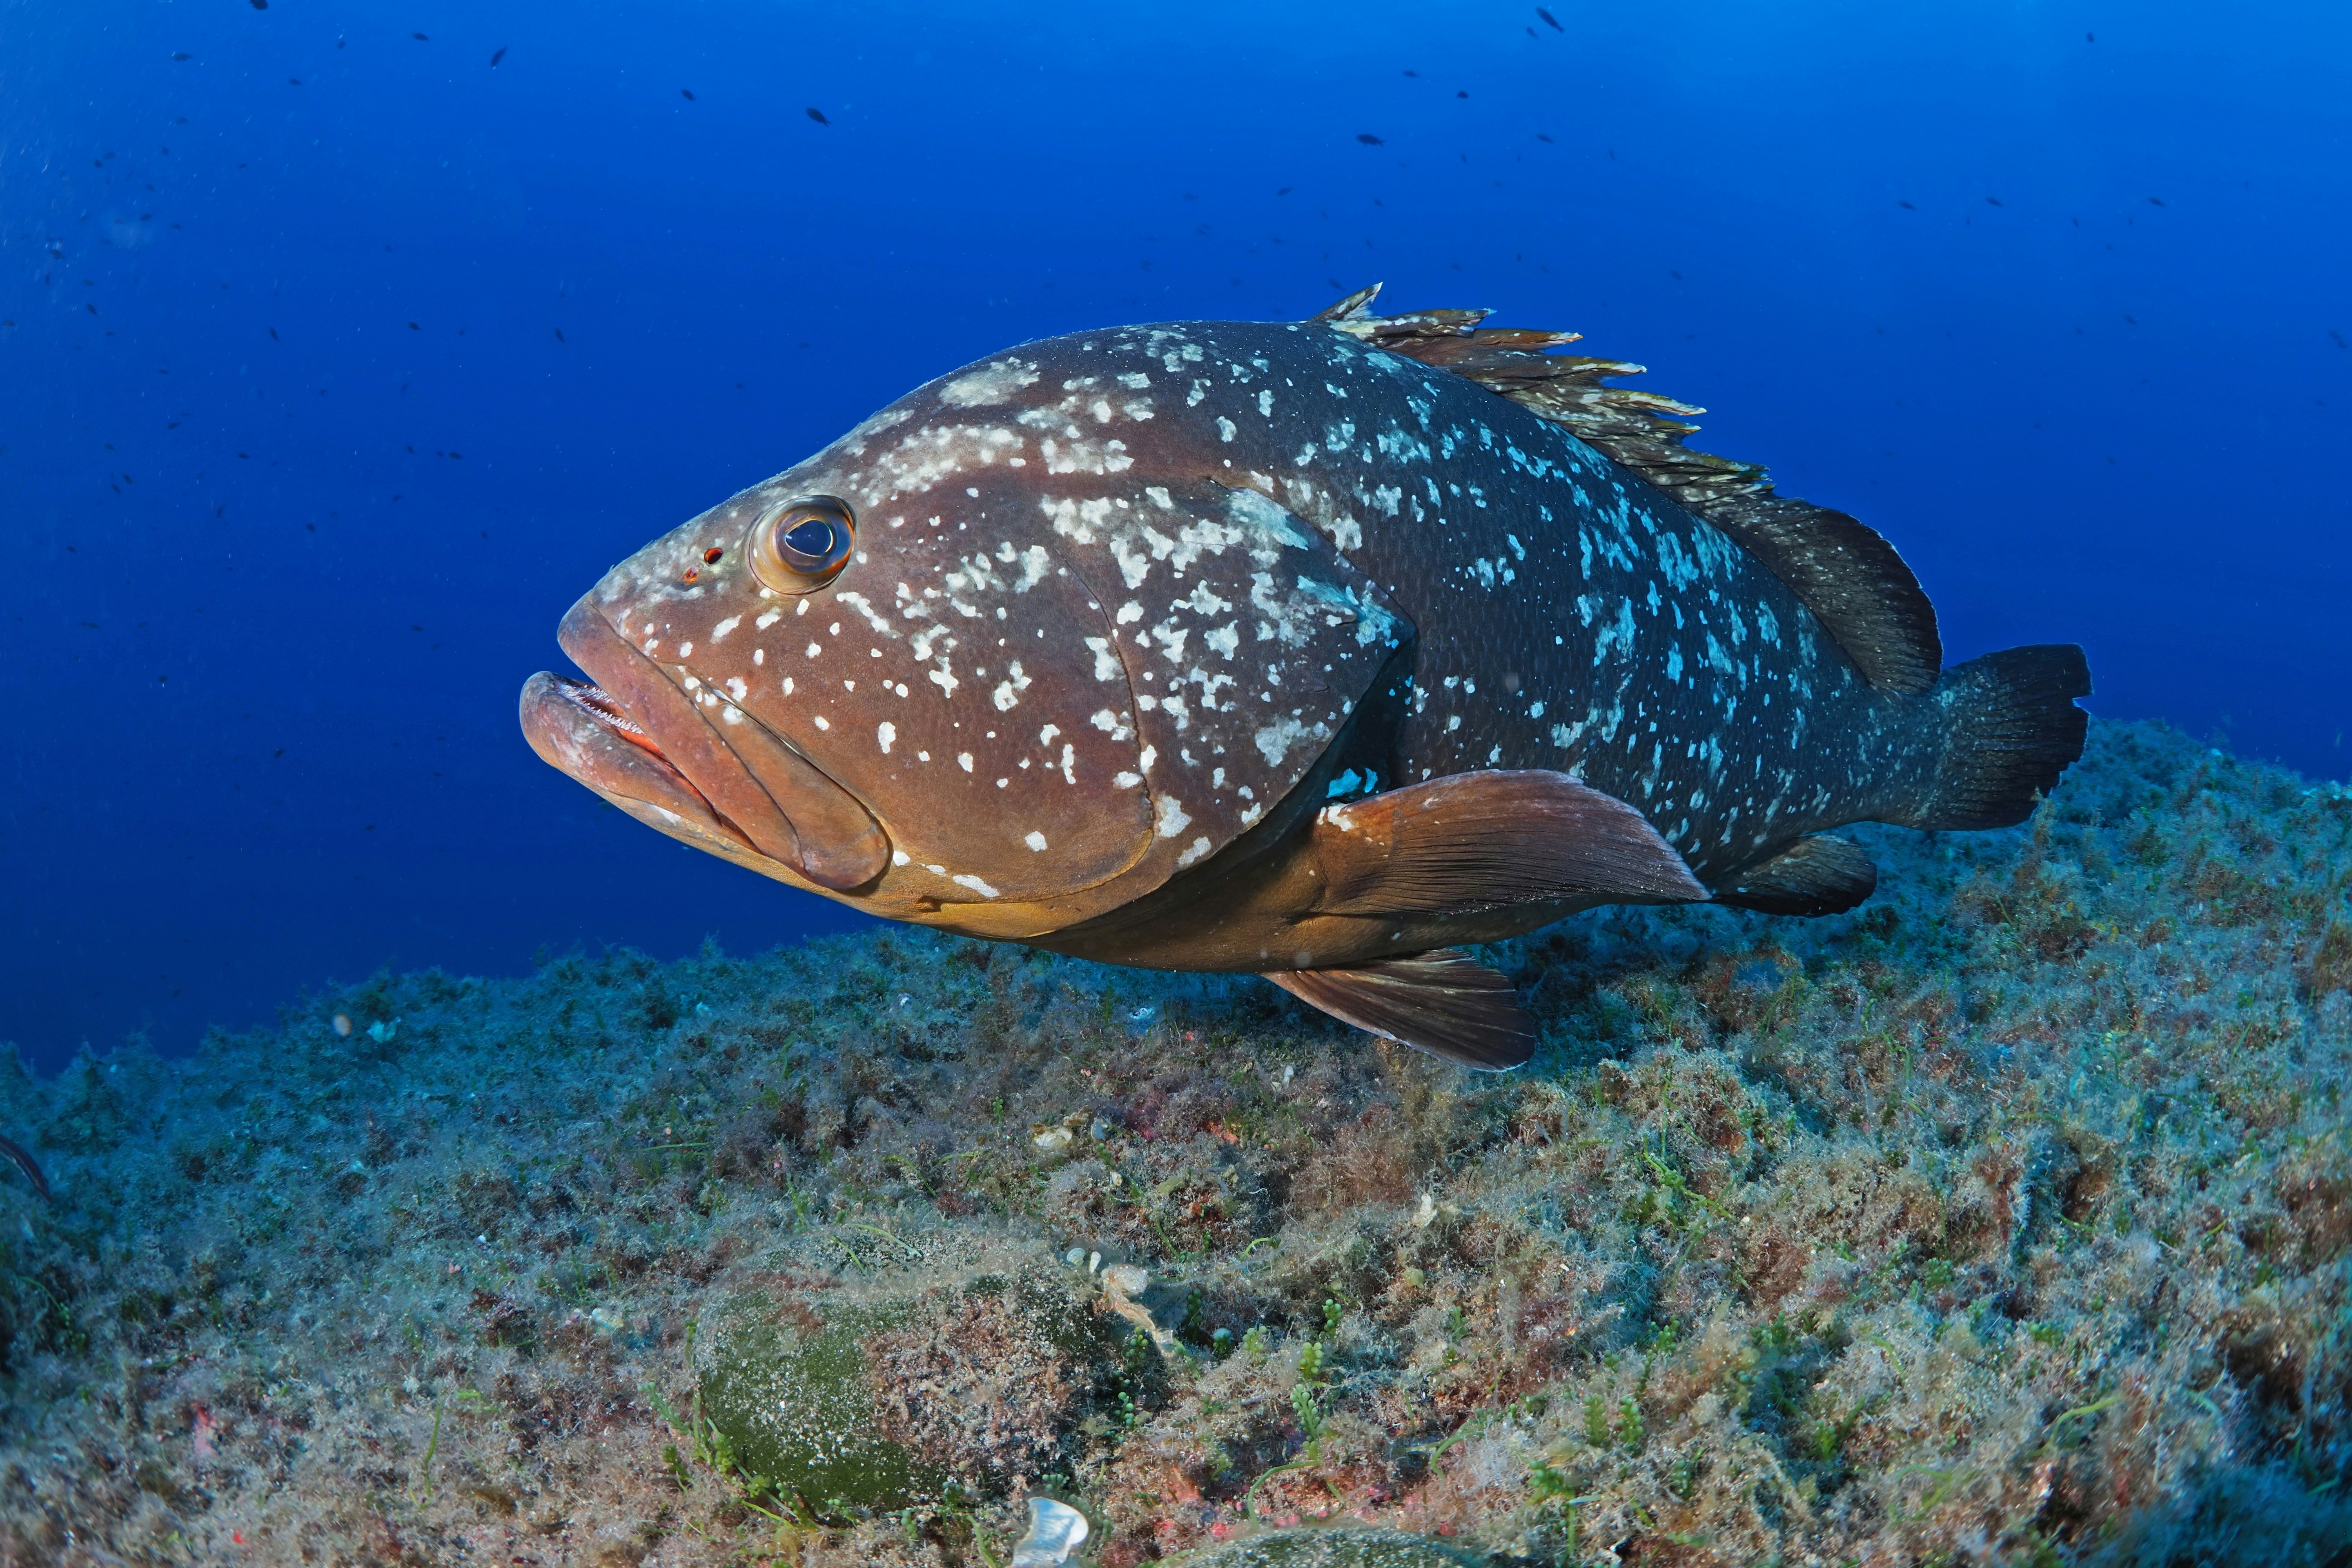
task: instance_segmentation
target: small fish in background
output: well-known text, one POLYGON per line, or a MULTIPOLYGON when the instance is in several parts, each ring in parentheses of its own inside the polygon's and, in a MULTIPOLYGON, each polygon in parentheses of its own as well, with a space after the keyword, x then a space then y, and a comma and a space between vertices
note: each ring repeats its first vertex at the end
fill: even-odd
POLYGON ((871 914, 1138 968, 1261 974, 1336 1018, 1476 1068, 1525 1063, 1536 1035, 1506 978, 1463 952, 1603 904, 1713 903, 1788 916, 1849 910, 1875 889, 1874 862, 1832 829, 1862 820, 1961 831, 2018 823, 2083 749, 2089 674, 2077 647, 2014 647, 1945 669, 1934 607, 1889 542, 1846 514, 1777 495, 1760 468, 1687 449, 1689 405, 1609 384, 1638 365, 1554 353, 1576 333, 1484 328, 1481 310, 1374 314, 1375 285, 1301 322, 1175 321, 1029 342, 927 384, 798 465, 693 519, 616 565, 562 617, 558 642, 590 679, 535 674, 520 694, 521 724, 538 753, 625 812, 691 846, 871 914))
POLYGON ((488 64, 491 68, 495 68, 499 66, 509 52, 509 47, 502 46, 495 51, 489 59, 488 64))
POLYGON ((810 107, 805 110, 806 116, 817 124, 829 126, 830 122, 826 116, 818 109, 814 107, 810 107))
POLYGON ((1375 146, 1384 144, 1382 137, 1366 132, 1356 135, 1356 139, 1360 143, 1375 146))
POLYGON ((696 100, 696 96, 693 91, 688 89, 681 88, 680 91, 683 98, 690 101, 696 100))
POLYGON ((1562 26, 1547 8, 1537 6, 1536 14, 1549 27, 1557 32, 1564 32, 1562 26))
POLYGON ((9 1139, 0 1135, 0 1156, 16 1166, 45 1202, 54 1203, 53 1193, 40 1167, 29 1152, 9 1139))

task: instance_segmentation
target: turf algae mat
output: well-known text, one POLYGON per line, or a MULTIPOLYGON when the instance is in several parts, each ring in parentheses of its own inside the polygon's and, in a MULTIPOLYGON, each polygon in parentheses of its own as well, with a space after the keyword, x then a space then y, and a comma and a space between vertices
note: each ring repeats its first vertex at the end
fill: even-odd
POLYGON ((2349 1561, 2352 979, 2352 796, 2145 727, 2098 726, 2090 755, 2025 828, 1980 836, 1856 830, 1885 868, 1880 894, 1852 915, 1804 922, 1704 910, 1601 912, 1494 950, 1542 1022, 1543 1048, 1527 1071, 1481 1078, 1349 1034, 1257 982, 1156 977, 905 932, 662 965, 625 952, 557 957, 523 980, 388 974, 289 1006, 280 1025, 168 1062, 129 1046, 41 1082, 0 1067, 0 1126, 46 1167, 55 1203, 0 1169, 0 1563, 1004 1565, 1038 1494, 1068 1500, 1094 1523, 1075 1562, 1135 1563, 2338 1563, 2349 1561))

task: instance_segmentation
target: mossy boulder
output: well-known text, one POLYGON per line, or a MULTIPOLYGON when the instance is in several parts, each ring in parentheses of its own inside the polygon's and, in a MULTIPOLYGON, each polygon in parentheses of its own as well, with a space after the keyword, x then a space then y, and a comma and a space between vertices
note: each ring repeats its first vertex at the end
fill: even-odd
POLYGON ((866 1513, 997 1496, 1068 1466, 1065 1445, 1118 1366, 1120 1325, 1095 1312, 1092 1285, 1033 1253, 1013 1268, 961 1266, 939 1257, 912 1257, 902 1266, 849 1275, 792 1273, 727 1295, 701 1317, 695 1360, 702 1407, 744 1479, 765 1478, 779 1491, 830 1514, 866 1513))
POLYGON ((1271 1532, 1221 1545, 1178 1560, 1177 1568, 1486 1568, 1495 1561, 1488 1555, 1431 1538, 1391 1531, 1340 1529, 1307 1528, 1271 1532))

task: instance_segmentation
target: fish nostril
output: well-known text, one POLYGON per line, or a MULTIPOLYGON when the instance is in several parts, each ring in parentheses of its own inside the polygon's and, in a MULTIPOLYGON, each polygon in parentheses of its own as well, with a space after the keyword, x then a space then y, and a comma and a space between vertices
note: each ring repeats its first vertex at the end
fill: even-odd
POLYGON ((723 557, 724 552, 723 547, 712 546, 704 552, 703 560, 706 564, 715 564, 723 557))

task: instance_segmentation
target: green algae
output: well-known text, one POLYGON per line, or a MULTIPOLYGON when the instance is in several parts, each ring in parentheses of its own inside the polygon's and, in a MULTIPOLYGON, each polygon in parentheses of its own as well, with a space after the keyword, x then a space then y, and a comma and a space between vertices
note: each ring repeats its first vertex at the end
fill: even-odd
POLYGON ((941 1501, 949 1478, 879 1433, 879 1418, 866 1378, 861 1340, 897 1324, 888 1311, 844 1310, 808 1327, 775 1320, 767 1300, 748 1297, 730 1300, 710 1315, 709 1351, 699 1385, 702 1415, 727 1443, 726 1455, 755 1494, 770 1489, 819 1514, 839 1516, 856 1510, 885 1510, 941 1501))
POLYGON ((1071 1463, 1065 1441, 1100 1384, 1118 1383, 1124 1355, 1110 1320, 1094 1311, 1095 1282, 1032 1247, 1007 1256, 994 1246, 919 1233, 911 1240, 872 1227, 819 1234, 789 1272, 712 1301, 697 1322, 691 1359, 698 1420, 708 1425, 710 1463, 756 1500, 773 1498, 807 1518, 844 1521, 917 1508, 959 1508, 997 1498, 1071 1463))

